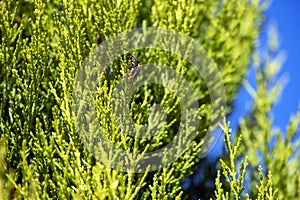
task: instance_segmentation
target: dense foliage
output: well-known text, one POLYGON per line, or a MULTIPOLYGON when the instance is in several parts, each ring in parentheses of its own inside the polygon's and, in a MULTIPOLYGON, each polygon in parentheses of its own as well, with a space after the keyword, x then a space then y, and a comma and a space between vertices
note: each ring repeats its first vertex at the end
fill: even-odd
MULTIPOLYGON (((170 53, 157 50, 142 49, 134 52, 141 63, 155 62, 169 65, 188 79, 195 89, 201 108, 201 121, 197 136, 178 159, 166 167, 157 171, 136 174, 129 171, 117 171, 98 161, 84 146, 76 129, 72 112, 72 94, 75 76, 87 56, 100 42, 126 30, 142 27, 157 27, 175 30, 199 41, 208 54, 216 63, 222 76, 226 91, 227 109, 223 112, 229 114, 231 103, 249 65, 261 24, 263 9, 257 0, 205 1, 160 1, 156 0, 140 1, 121 0, 117 1, 102 0, 98 1, 62 1, 24 0, 18 1, 0 0, 0 113, 1 117, 0 126, 1 145, 0 160, 0 199, 51 199, 176 199, 187 198, 181 187, 182 181, 192 173, 199 159, 204 135, 211 118, 209 94, 204 82, 188 63, 170 53)), ((286 140, 278 133, 276 147, 268 148, 271 137, 271 120, 268 120, 268 113, 274 100, 267 93, 267 83, 273 74, 263 73, 258 69, 258 91, 255 95, 255 104, 251 118, 242 121, 240 131, 244 142, 238 147, 231 147, 227 124, 222 124, 230 157, 229 163, 222 161, 222 173, 225 177, 229 187, 222 187, 220 172, 216 181, 216 199, 226 198, 237 199, 242 197, 244 189, 244 178, 248 161, 253 169, 257 169, 256 151, 262 150, 266 169, 272 171, 273 178, 269 175, 269 183, 264 183, 265 171, 260 170, 260 182, 256 183, 258 173, 253 172, 249 195, 262 199, 270 199, 276 186, 279 199, 299 197, 299 159, 290 160, 296 147, 289 143, 297 130, 299 117, 291 122, 286 140), (247 153, 249 158, 241 164, 241 172, 238 178, 235 166, 237 157, 247 153), (256 192, 255 184, 259 185, 256 192)), ((155 99, 167 110, 168 122, 163 133, 158 133, 147 144, 137 138, 127 136, 120 131, 113 119, 110 100, 112 88, 126 72, 128 66, 123 61, 112 64, 100 80, 97 92, 96 108, 99 112, 99 119, 105 134, 111 138, 115 144, 127 150, 138 151, 158 149, 170 141, 178 129, 179 103, 171 92, 157 85, 144 86, 134 94, 131 104, 131 115, 137 124, 145 124, 149 110, 155 99)))

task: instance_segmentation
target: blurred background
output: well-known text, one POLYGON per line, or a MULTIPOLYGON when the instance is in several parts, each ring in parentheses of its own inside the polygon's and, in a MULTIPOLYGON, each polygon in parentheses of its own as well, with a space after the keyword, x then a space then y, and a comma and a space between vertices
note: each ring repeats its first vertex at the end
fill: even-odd
MULTIPOLYGON (((272 109, 272 117, 274 118, 273 127, 275 129, 279 128, 284 132, 291 116, 291 115, 295 115, 300 106, 300 63, 298 60, 300 56, 300 0, 294 0, 284 1, 280 0, 274 0, 266 11, 265 14, 265 24, 259 39, 260 47, 261 50, 266 49, 268 37, 268 31, 277 31, 279 42, 279 51, 285 54, 286 58, 281 69, 277 75, 277 79, 281 78, 284 85, 282 92, 277 102, 272 109)), ((250 96, 242 85, 234 103, 234 109, 232 113, 228 118, 232 127, 234 133, 238 124, 239 118, 246 115, 250 111, 252 100, 250 96)), ((254 69, 251 65, 246 78, 253 87, 255 84, 255 78, 254 69)), ((209 156, 214 156, 217 154, 221 153, 221 148, 215 147, 209 156)), ((219 138, 219 144, 223 138, 219 138)))
MULTIPOLYGON (((278 74, 277 79, 282 78, 284 84, 285 84, 281 94, 277 102, 273 107, 271 115, 273 118, 273 129, 279 129, 284 133, 286 133, 286 126, 288 125, 290 117, 295 114, 300 107, 300 63, 298 60, 300 57, 300 0, 294 0, 285 1, 281 0, 274 0, 266 11, 265 14, 265 23, 259 38, 259 51, 263 51, 267 48, 268 38, 268 32, 276 32, 279 40, 279 51, 285 54, 286 58, 281 69, 278 74)), ((210 191, 209 188, 214 189, 214 177, 210 176, 216 176, 216 172, 215 163, 222 153, 222 144, 223 138, 221 135, 216 145, 212 150, 207 157, 203 158, 198 168, 192 176, 184 182, 183 187, 187 189, 192 194, 190 199, 206 199, 207 195, 210 191), (207 179, 211 179, 211 181, 207 181, 207 179)), ((234 107, 232 114, 226 119, 231 121, 231 126, 233 133, 237 130, 239 119, 248 114, 251 108, 252 100, 250 96, 243 86, 241 86, 238 93, 237 97, 233 103, 234 107)), ((254 67, 250 66, 246 79, 253 87, 255 84, 255 76, 254 67)), ((299 134, 297 140, 300 139, 299 134)))
POLYGON ((289 80, 288 81, 277 104, 273 109, 274 115, 274 126, 280 127, 281 129, 285 129, 285 127, 288 123, 289 117, 291 113, 295 113, 299 107, 300 99, 300 63, 298 59, 300 58, 300 11, 299 13, 300 5, 300 0, 288 0, 290 1, 275 0, 267 11, 266 16, 269 22, 276 25, 279 33, 279 37, 281 44, 281 49, 287 52, 287 58, 283 66, 280 74, 286 74, 289 80))

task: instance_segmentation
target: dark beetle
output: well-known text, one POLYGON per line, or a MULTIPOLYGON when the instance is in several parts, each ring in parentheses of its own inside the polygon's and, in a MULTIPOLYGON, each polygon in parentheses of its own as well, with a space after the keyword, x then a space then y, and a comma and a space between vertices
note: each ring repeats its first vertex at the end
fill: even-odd
POLYGON ((140 71, 141 65, 140 67, 140 62, 137 60, 135 58, 133 54, 129 53, 127 56, 127 57, 129 61, 129 72, 127 74, 130 80, 136 80, 136 78, 138 75, 140 71))

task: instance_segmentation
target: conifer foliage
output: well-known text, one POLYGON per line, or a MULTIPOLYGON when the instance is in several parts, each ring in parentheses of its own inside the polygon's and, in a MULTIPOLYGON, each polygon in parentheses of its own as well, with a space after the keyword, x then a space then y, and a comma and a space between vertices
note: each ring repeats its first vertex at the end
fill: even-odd
MULTIPOLYGON (((211 118, 209 93, 201 78, 184 59, 160 50, 143 49, 132 52, 141 64, 154 62, 173 66, 175 71, 186 77, 195 90, 200 106, 201 122, 197 131, 197 136, 176 161, 157 171, 141 173, 115 170, 96 159, 82 142, 75 125, 72 110, 72 95, 76 75, 85 58, 103 41, 120 33, 137 28, 152 27, 174 30, 197 40, 216 64, 221 74, 226 92, 226 107, 224 116, 230 112, 230 105, 248 68, 255 45, 254 41, 259 33, 263 17, 263 8, 258 0, 225 0, 221 1, 209 0, 168 1, 150 0, 120 0, 112 1, 108 0, 92 1, 69 0, 65 1, 25 0, 16 1, 0 0, 0 7, 0 185, 0 199, 177 199, 188 198, 181 188, 182 181, 192 174, 199 159, 203 144, 203 138, 211 118)), ((141 87, 133 96, 130 107, 131 115, 136 124, 146 124, 150 106, 155 102, 160 103, 166 111, 169 124, 150 141, 145 141, 124 135, 114 122, 110 102, 112 89, 120 77, 127 74, 127 64, 122 57, 107 68, 99 81, 95 104, 104 133, 117 145, 127 151, 156 150, 167 144, 175 135, 180 117, 179 104, 172 93, 155 84, 141 87)), ((272 171, 268 177, 268 182, 264 183, 265 175, 261 169, 259 173, 260 181, 257 185, 258 194, 253 188, 250 194, 260 199, 278 196, 282 199, 286 195, 299 198, 299 170, 297 178, 293 177, 292 184, 285 178, 293 176, 285 167, 295 148, 289 145, 284 158, 278 155, 278 151, 288 145, 296 131, 299 120, 292 119, 288 130, 289 134, 284 141, 278 134, 278 142, 272 151, 277 163, 272 165, 272 157, 263 149, 267 169, 272 171), (284 175, 277 177, 278 170, 283 170, 284 175), (273 187, 281 187, 276 191, 273 187)), ((244 143, 238 140, 241 150, 239 155, 236 147, 232 147, 228 135, 228 127, 225 122, 222 127, 226 137, 225 142, 229 150, 230 162, 222 161, 222 172, 229 187, 228 191, 222 187, 221 173, 217 174, 215 195, 217 199, 231 198, 240 199, 245 188, 243 184, 248 162, 256 168, 255 159, 249 156, 241 165, 240 175, 236 178, 235 157, 245 153, 247 147, 253 153, 258 147, 248 143, 254 139, 248 131, 257 131, 251 128, 250 121, 246 120, 241 122, 241 133, 244 143)), ((269 122, 265 125, 259 120, 269 111, 254 108, 255 126, 265 135, 265 140, 269 139, 269 122)), ((258 103, 263 102, 265 86, 262 82, 255 97, 258 103)), ((295 168, 299 168, 296 161, 288 164, 295 168)), ((265 100, 271 104, 272 100, 265 100)))

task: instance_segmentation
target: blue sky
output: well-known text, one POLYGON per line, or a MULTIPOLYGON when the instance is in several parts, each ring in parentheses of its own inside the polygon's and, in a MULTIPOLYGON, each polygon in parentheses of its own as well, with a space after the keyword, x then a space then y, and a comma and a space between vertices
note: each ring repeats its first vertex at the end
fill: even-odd
MULTIPOLYGON (((284 76, 288 78, 285 86, 278 101, 275 105, 272 111, 272 115, 274 118, 273 128, 280 128, 284 133, 287 124, 291 115, 296 114, 300 104, 300 61, 299 63, 300 49, 300 0, 294 0, 286 1, 280 0, 275 0, 268 9, 265 14, 266 18, 266 23, 260 37, 261 46, 266 46, 267 39, 266 34, 268 27, 273 26, 277 27, 280 45, 279 51, 284 51, 287 56, 285 61, 278 75, 278 78, 284 76)), ((246 112, 247 108, 251 103, 251 98, 244 88, 241 88, 235 103, 236 108, 230 119, 235 125, 238 118, 246 112)), ((247 78, 250 83, 254 83, 254 74, 250 67, 247 78)))
MULTIPOLYGON (((286 132, 286 127, 289 121, 290 115, 295 115, 300 105, 300 62, 297 60, 300 59, 300 0, 291 0, 287 1, 279 0, 274 0, 269 8, 267 9, 265 14, 266 18, 266 23, 260 37, 262 47, 265 45, 268 26, 271 25, 276 26, 280 42, 280 50, 285 52, 287 56, 286 60, 278 76, 280 77, 284 75, 288 77, 288 81, 285 86, 278 101, 271 112, 274 119, 273 128, 279 128, 284 132, 286 132)), ((234 103, 235 109, 227 120, 231 121, 231 125, 234 131, 237 126, 239 118, 246 115, 247 109, 251 104, 251 97, 241 86, 237 98, 234 103)), ((210 154, 211 155, 221 154, 221 137, 215 147, 210 154)), ((250 69, 246 78, 250 83, 254 83, 254 75, 253 70, 250 69)))
POLYGON ((299 107, 300 99, 300 64, 299 60, 300 52, 300 0, 291 0, 287 1, 279 0, 275 0, 267 11, 266 15, 271 23, 276 23, 279 32, 279 36, 281 43, 281 49, 287 52, 287 58, 285 63, 281 71, 281 74, 287 74, 289 78, 289 81, 284 89, 279 102, 275 106, 273 111, 274 115, 274 125, 284 129, 288 123, 289 117, 293 112, 295 114, 299 107))
MULTIPOLYGON (((288 122, 291 115, 296 113, 300 105, 300 62, 297 60, 300 59, 300 0, 290 0, 286 1, 282 0, 274 0, 268 9, 265 14, 267 22, 260 37, 262 46, 266 46, 266 37, 269 24, 270 25, 274 25, 277 29, 278 34, 280 41, 280 48, 278 49, 285 52, 287 56, 286 60, 279 73, 279 77, 283 75, 288 76, 288 80, 278 102, 274 107, 272 111, 272 115, 274 119, 273 128, 280 128, 285 133, 288 122)), ((247 109, 251 104, 251 97, 241 86, 237 98, 234 103, 234 110, 227 120, 231 121, 233 132, 236 130, 238 124, 239 118, 247 114, 247 109)), ((223 137, 220 137, 216 145, 209 154, 210 160, 221 154, 222 148, 221 146, 223 137)), ((253 69, 250 69, 246 78, 250 83, 255 83, 253 69)), ((195 174, 195 179, 200 178, 196 175, 201 175, 201 171, 195 174)), ((187 185, 190 183, 187 180, 187 185)))

